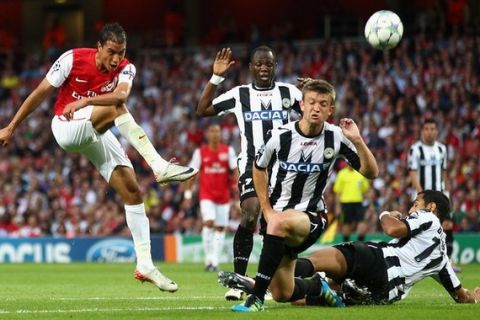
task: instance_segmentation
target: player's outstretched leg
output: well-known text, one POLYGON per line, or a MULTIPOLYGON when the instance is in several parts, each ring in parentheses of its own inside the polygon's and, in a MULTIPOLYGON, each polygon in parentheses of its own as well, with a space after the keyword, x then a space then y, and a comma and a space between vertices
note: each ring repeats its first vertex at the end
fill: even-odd
POLYGON ((175 282, 164 275, 156 268, 148 272, 144 273, 140 272, 137 268, 134 272, 134 278, 142 282, 147 282, 151 283, 157 287, 162 291, 172 292, 172 293, 178 290, 178 286, 175 282))
POLYGON ((152 169, 154 173, 157 182, 161 184, 166 184, 170 182, 181 182, 189 179, 198 173, 198 169, 188 167, 175 164, 171 161, 169 162, 163 159, 157 152, 145 132, 136 122, 130 113, 124 113, 117 117, 114 122, 119 131, 140 154, 152 169))

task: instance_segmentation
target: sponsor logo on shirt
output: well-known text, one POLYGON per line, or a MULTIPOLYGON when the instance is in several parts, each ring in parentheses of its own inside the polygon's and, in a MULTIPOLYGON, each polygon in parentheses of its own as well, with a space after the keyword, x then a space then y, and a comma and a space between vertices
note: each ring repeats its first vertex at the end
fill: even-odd
POLYGON ((285 120, 289 119, 288 118, 288 112, 285 110, 263 110, 261 111, 254 111, 244 112, 244 118, 246 122, 259 121, 285 120))
POLYGON ((295 163, 283 161, 279 161, 280 167, 282 169, 289 172, 304 173, 319 173, 328 170, 329 164, 321 163, 303 163, 301 162, 295 163))

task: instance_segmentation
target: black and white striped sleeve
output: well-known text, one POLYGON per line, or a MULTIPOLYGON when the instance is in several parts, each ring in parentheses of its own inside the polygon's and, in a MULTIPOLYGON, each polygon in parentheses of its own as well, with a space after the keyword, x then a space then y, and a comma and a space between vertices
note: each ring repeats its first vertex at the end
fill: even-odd
POLYGON ((409 150, 408 158, 407 163, 408 161, 408 169, 411 171, 417 171, 419 167, 419 163, 418 148, 417 149, 415 144, 411 146, 409 150))
POLYGON ((236 87, 220 95, 212 101, 212 104, 215 111, 218 115, 221 115, 233 112, 238 100, 238 96, 237 91, 238 93, 238 87, 236 87))
POLYGON ((352 142, 349 140, 341 133, 341 139, 339 155, 346 160, 349 166, 358 171, 359 170, 361 166, 360 159, 359 157, 356 149, 352 142))
POLYGON ((444 287, 446 291, 452 294, 458 289, 461 287, 461 283, 448 260, 447 261, 445 265, 437 274, 431 276, 433 278, 444 287))
POLYGON ((268 139, 262 147, 258 150, 256 155, 255 166, 260 169, 266 169, 270 162, 278 147, 279 141, 278 135, 275 133, 279 132, 276 130, 272 130, 270 134, 268 135, 268 139))

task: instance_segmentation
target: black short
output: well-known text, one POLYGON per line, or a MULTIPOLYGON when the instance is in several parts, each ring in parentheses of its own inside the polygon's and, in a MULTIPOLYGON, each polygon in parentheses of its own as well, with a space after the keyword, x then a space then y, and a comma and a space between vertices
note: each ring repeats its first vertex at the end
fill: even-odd
POLYGON ((292 260, 297 258, 299 253, 303 252, 317 242, 317 241, 323 232, 327 227, 328 223, 328 219, 326 213, 322 212, 312 214, 307 212, 310 222, 310 232, 306 240, 298 246, 292 247, 286 246, 285 254, 292 260))
POLYGON ((254 187, 252 171, 251 167, 250 169, 247 169, 244 173, 239 176, 238 183, 238 187, 240 194, 240 202, 242 202, 248 198, 253 197, 257 197, 254 187))
POLYGON ((343 222, 344 224, 348 224, 361 222, 364 218, 364 215, 365 209, 360 201, 359 203, 342 203, 341 206, 342 210, 343 222))
POLYGON ((366 286, 372 294, 372 298, 379 303, 383 303, 388 300, 389 289, 388 288, 388 283, 387 268, 385 264, 382 250, 376 243, 355 241, 356 242, 348 242, 333 246, 345 256, 347 264, 347 273, 344 279, 334 279, 337 283, 341 283, 347 278, 355 280, 356 284, 360 286, 366 286))

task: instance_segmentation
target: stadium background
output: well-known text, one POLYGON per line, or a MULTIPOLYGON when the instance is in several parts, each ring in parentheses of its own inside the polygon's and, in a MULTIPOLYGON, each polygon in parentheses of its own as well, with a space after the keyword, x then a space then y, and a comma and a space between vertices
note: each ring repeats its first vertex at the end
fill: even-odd
MULTIPOLYGON (((248 51, 257 45, 268 44, 278 52, 277 80, 294 83, 299 76, 324 78, 335 84, 339 97, 334 122, 346 115, 356 120, 379 162, 381 174, 373 183, 366 204, 371 238, 379 239, 377 213, 388 208, 409 209, 412 191, 407 177, 406 156, 409 145, 419 138, 419 126, 425 117, 434 117, 439 123, 441 141, 447 144, 450 152, 449 175, 456 235, 454 259, 462 263, 480 262, 480 141, 480 74, 479 1, 455 0, 396 1, 379 0, 363 1, 292 1, 221 1, 215 0, 153 1, 102 0, 0 1, 0 125, 5 125, 23 100, 43 77, 54 59, 62 52, 76 46, 94 46, 99 28, 106 22, 119 21, 128 32, 127 56, 137 66, 137 76, 128 106, 164 158, 176 157, 181 163, 188 163, 194 149, 203 141, 204 129, 210 120, 195 118, 194 111, 203 86, 211 74, 211 65, 214 52, 225 45, 232 47, 237 62, 220 91, 248 81, 248 51), (405 26, 404 38, 397 48, 385 53, 369 48, 362 37, 363 26, 370 13, 385 8, 393 10, 400 15, 405 26)), ((129 235, 123 212, 123 204, 87 161, 79 156, 65 153, 57 146, 49 129, 54 97, 42 105, 17 131, 8 147, 0 149, 0 262, 129 261, 133 259, 132 244, 124 241, 129 235)), ((145 198, 155 244, 154 257, 159 260, 176 261, 201 261, 199 234, 201 226, 196 203, 191 204, 183 199, 183 184, 160 188, 140 156, 123 142, 135 167, 145 198)), ((238 130, 232 117, 220 118, 224 141, 239 149, 238 130)), ((233 206, 230 232, 238 225, 239 207, 233 206)), ((333 209, 333 195, 330 189, 325 196, 333 209)), ((227 253, 222 260, 229 261, 227 253)))

